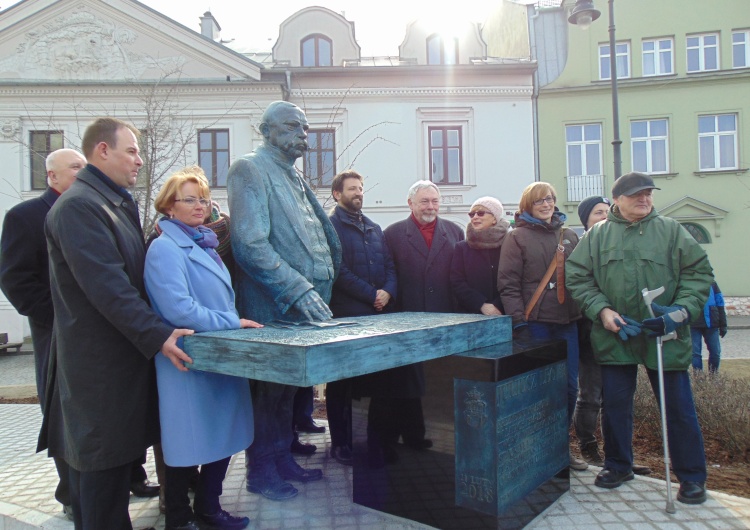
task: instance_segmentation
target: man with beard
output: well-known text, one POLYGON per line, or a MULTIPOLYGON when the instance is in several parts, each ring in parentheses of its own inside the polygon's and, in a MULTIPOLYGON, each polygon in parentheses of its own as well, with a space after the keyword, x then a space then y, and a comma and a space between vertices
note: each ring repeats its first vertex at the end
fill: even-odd
MULTIPOLYGON (((363 177, 355 171, 347 170, 335 176, 332 182, 332 194, 337 203, 330 215, 330 219, 340 238, 343 253, 340 273, 334 285, 330 307, 335 318, 378 314, 393 310, 393 297, 396 293, 396 277, 395 266, 380 226, 362 214, 364 194, 363 177)), ((351 392, 351 379, 328 383, 326 387, 326 406, 331 436, 331 456, 341 463, 347 465, 352 465, 351 428, 347 406, 351 392)), ((363 384, 377 385, 377 374, 357 379, 358 394, 363 384)))
MULTIPOLYGON (((237 306, 240 316, 263 324, 276 320, 299 321, 318 321, 330 319, 332 315, 328 305, 341 254, 339 241, 335 231, 313 192, 297 172, 294 164, 307 148, 308 123, 303 110, 286 101, 275 101, 268 106, 261 119, 260 131, 264 138, 263 145, 232 163, 228 176, 228 197, 232 220, 230 228, 232 246, 237 266, 235 277, 237 306)), ((298 387, 260 381, 251 381, 255 424, 255 441, 246 453, 248 469, 247 491, 275 500, 284 500, 295 496, 299 491, 286 481, 310 482, 323 478, 321 469, 303 469, 291 456, 293 399, 298 387)))
MULTIPOLYGON (((412 214, 406 219, 395 223, 386 228, 384 232, 387 244, 391 250, 396 268, 398 287, 396 298, 397 310, 415 312, 451 312, 455 310, 450 281, 451 263, 455 244, 464 239, 463 230, 457 225, 438 217, 441 200, 440 190, 432 181, 421 180, 414 183, 409 189, 407 201, 412 214)), ((377 416, 390 418, 390 428, 387 432, 385 458, 387 463, 398 457, 392 447, 401 435, 405 445, 418 450, 424 450, 432 446, 431 440, 425 438, 426 431, 420 398, 424 395, 424 378, 421 363, 388 370, 388 384, 381 387, 380 403, 385 407, 377 416)))

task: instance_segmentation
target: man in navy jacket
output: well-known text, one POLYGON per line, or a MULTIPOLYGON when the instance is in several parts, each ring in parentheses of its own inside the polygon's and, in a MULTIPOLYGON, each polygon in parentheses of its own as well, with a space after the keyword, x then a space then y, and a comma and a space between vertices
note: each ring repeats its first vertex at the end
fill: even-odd
MULTIPOLYGON (((347 170, 335 176, 332 182, 332 194, 337 203, 329 217, 340 239, 342 248, 342 261, 339 275, 333 286, 330 308, 335 318, 342 317, 369 315, 392 311, 397 287, 395 266, 380 226, 361 213, 364 197, 363 178, 357 171, 347 170)), ((351 379, 326 384, 326 403, 332 442, 331 455, 342 464, 351 465, 351 427, 348 423, 348 412, 346 408, 351 390, 351 379)))

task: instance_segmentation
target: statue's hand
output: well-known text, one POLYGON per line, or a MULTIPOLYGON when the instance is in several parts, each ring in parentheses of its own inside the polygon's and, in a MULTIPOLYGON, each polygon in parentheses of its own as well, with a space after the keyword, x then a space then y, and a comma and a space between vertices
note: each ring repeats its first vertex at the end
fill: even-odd
POLYGON ((311 289, 303 294, 294 304, 294 307, 304 315, 306 320, 313 321, 322 321, 332 319, 332 313, 327 305, 316 291, 311 289))

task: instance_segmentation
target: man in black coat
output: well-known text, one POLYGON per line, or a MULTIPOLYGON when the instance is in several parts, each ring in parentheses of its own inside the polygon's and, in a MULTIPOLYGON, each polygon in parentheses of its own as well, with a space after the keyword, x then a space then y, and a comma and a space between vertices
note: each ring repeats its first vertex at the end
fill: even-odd
MULTIPOLYGON (((395 223, 386 228, 384 232, 388 246, 392 252, 397 274, 398 290, 396 297, 398 310, 413 312, 451 312, 456 311, 450 285, 451 260, 456 243, 464 239, 463 230, 457 225, 438 217, 441 200, 440 190, 433 182, 422 180, 413 184, 409 190, 407 199, 411 214, 407 219, 395 223)), ((424 395, 424 377, 420 363, 389 370, 391 383, 388 388, 383 388, 384 395, 391 395, 391 415, 399 420, 398 434, 402 436, 406 445, 418 449, 431 448, 432 442, 425 438, 425 429, 420 396, 424 395)))
MULTIPOLYGON (((47 182, 49 187, 38 197, 20 203, 9 210, 4 218, 2 234, 0 241, 0 287, 8 300, 20 314, 28 317, 33 344, 37 392, 40 404, 44 410, 50 343, 52 334, 54 313, 50 290, 47 247, 44 232, 44 224, 47 213, 60 195, 72 185, 79 170, 87 164, 84 156, 72 149, 61 149, 53 152, 46 158, 47 182)), ((55 498, 61 503, 66 514, 71 514, 67 464, 60 458, 54 458, 60 480, 55 492, 55 498)))
POLYGON ((167 327, 148 305, 143 280, 145 247, 137 206, 126 189, 134 185, 143 162, 140 157, 136 129, 122 121, 111 118, 100 118, 87 128, 83 136, 82 149, 89 162, 67 192, 57 200, 47 216, 45 227, 49 257, 51 291, 55 317, 44 420, 38 449, 48 448, 50 456, 63 458, 70 467, 69 478, 76 530, 127 529, 132 527, 128 511, 132 462, 141 457, 148 447, 159 441, 159 425, 157 395, 153 357, 159 350, 181 370, 187 370, 183 363, 192 361, 177 345, 177 339, 193 332, 167 327))
MULTIPOLYGON (((342 248, 342 262, 338 277, 333 286, 330 307, 334 318, 377 314, 392 311, 397 287, 395 267, 381 227, 361 213, 364 198, 363 177, 355 171, 347 170, 335 176, 332 182, 332 194, 337 203, 329 217, 340 239, 342 248)), ((351 428, 347 406, 351 396, 351 379, 347 379, 326 384, 326 406, 332 442, 331 456, 341 463, 352 465, 351 428)), ((355 379, 360 387, 365 381, 377 384, 377 374, 355 379)))

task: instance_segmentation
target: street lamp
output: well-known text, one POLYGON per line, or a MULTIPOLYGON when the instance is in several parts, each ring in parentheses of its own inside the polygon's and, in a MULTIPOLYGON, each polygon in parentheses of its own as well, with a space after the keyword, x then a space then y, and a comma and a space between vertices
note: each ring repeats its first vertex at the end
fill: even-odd
MULTIPOLYGON (((614 179, 618 179, 622 174, 621 140, 619 134, 619 113, 617 80, 616 47, 613 0, 608 0, 609 14, 609 35, 610 69, 613 122, 613 137, 614 179)), ((570 24, 578 25, 581 29, 587 29, 593 21, 599 18, 601 12, 594 7, 593 0, 577 0, 568 20, 570 24)))

